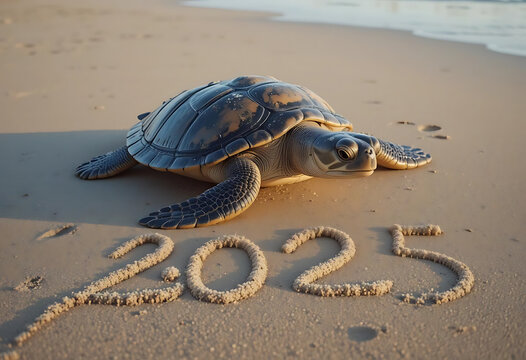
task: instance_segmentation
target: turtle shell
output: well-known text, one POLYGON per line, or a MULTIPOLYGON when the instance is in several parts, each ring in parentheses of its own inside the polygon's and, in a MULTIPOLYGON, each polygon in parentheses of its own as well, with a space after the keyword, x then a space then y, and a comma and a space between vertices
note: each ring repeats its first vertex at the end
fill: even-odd
POLYGON ((166 101, 147 116, 141 115, 142 120, 130 129, 127 135, 127 145, 129 153, 141 164, 160 170, 178 170, 191 167, 215 164, 246 150, 264 145, 281 136, 302 121, 315 121, 324 124, 333 130, 352 130, 352 125, 348 120, 336 114, 326 101, 308 89, 282 82, 272 77, 256 76, 242 76, 231 80, 211 83, 182 93, 166 101))

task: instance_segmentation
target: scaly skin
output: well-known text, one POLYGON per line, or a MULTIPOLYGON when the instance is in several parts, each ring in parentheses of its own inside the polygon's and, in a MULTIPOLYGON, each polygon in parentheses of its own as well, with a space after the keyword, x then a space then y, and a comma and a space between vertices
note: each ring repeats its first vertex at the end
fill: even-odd
POLYGON ((89 180, 111 177, 120 173, 136 165, 137 163, 134 159, 128 152, 126 145, 116 150, 103 155, 98 156, 89 161, 78 166, 75 174, 82 179, 89 180))
POLYGON ((182 229, 206 226, 225 221, 238 215, 249 207, 257 197, 260 188, 261 180, 260 172, 255 162, 243 157, 232 158, 226 168, 226 180, 207 190, 199 196, 190 199, 161 209, 140 220, 140 224, 151 228, 172 229, 182 229))
POLYGON ((380 166, 392 169, 413 169, 430 163, 432 159, 431 155, 424 153, 424 151, 419 148, 413 148, 408 146, 395 144, 387 141, 379 140, 380 148, 376 153, 376 157, 377 161, 380 166))

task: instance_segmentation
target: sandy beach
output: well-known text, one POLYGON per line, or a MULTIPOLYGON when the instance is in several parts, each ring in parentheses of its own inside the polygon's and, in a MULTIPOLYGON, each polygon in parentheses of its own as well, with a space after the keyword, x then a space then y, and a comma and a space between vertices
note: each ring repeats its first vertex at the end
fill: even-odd
MULTIPOLYGON (((315 24, 273 22, 263 13, 185 7, 177 1, 116 0, 112 1, 25 0, 0 2, 0 158, 3 165, 0 180, 0 350, 12 358, 33 359, 255 358, 370 359, 526 359, 526 282, 524 221, 526 217, 524 145, 526 106, 526 58, 489 52, 482 46, 419 38, 403 32, 315 24), (151 110, 180 91, 213 81, 233 78, 243 74, 267 75, 314 90, 353 123, 355 130, 397 143, 420 147, 434 156, 430 165, 410 171, 376 170, 372 176, 355 179, 313 179, 301 183, 261 189, 255 203, 241 215, 220 225, 186 230, 153 230, 140 226, 136 221, 159 208, 201 194, 210 184, 140 166, 110 179, 84 182, 73 175, 76 165, 124 145, 127 130, 136 123, 137 115, 151 110), (107 290, 119 292, 171 286, 161 281, 161 270, 174 265, 183 275, 191 255, 208 241, 227 234, 241 234, 262 249, 269 270, 265 283, 252 297, 225 305, 196 300, 187 289, 175 302, 133 306, 78 305, 47 324, 19 347, 9 344, 50 305, 154 251, 157 245, 146 244, 117 259, 107 257, 120 245, 138 235, 156 232, 173 239, 174 252, 159 264, 107 290), (289 255, 280 249, 294 233, 313 226, 330 226, 349 234, 357 250, 349 263, 315 283, 328 284, 392 281, 391 291, 381 296, 325 297, 295 292, 291 285, 303 271, 338 254, 339 242, 326 238, 311 240, 289 255), (444 233, 439 236, 406 236, 406 247, 440 252, 466 264, 476 278, 469 294, 441 305, 404 303, 404 295, 447 291, 457 283, 456 274, 441 264, 393 255, 391 225, 438 224, 444 233), (55 236, 42 236, 50 229, 72 224, 55 236)), ((247 280, 252 264, 243 249, 224 249, 213 252, 204 262, 202 278, 208 288, 228 291, 247 280)))

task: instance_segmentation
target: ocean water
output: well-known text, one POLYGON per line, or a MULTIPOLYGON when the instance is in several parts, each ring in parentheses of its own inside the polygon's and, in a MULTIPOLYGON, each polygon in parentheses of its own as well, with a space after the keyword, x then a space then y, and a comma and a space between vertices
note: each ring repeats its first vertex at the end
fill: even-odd
POLYGON ((459 42, 481 44, 493 51, 521 56, 526 56, 526 0, 508 1, 464 1, 442 0, 190 0, 183 3, 188 6, 275 12, 279 14, 274 19, 280 21, 291 21, 317 23, 326 23, 364 27, 402 30, 409 31, 418 36, 459 42))

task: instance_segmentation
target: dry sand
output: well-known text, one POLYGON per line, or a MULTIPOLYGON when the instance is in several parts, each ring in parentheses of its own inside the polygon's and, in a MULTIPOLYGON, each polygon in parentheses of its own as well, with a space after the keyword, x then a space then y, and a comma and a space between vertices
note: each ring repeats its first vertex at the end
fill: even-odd
MULTIPOLYGON (((75 166, 95 156, 122 146, 127 128, 134 124, 136 115, 150 110, 169 96, 200 84, 244 74, 266 74, 313 89, 343 115, 352 120, 356 129, 402 144, 419 146, 433 154, 433 162, 425 168, 408 171, 377 170, 371 177, 351 180, 314 179, 294 185, 263 189, 250 209, 230 222, 207 228, 161 232, 174 240, 175 250, 165 261, 108 290, 122 292, 171 286, 160 281, 160 272, 170 265, 182 271, 197 248, 223 234, 241 234, 261 248, 269 266, 265 285, 251 297, 233 304, 219 305, 195 300, 188 291, 174 302, 126 307, 94 305, 77 307, 47 324, 13 353, 10 358, 47 359, 78 358, 294 358, 525 358, 526 280, 524 222, 526 216, 524 146, 526 106, 526 59, 487 51, 483 47, 418 38, 406 33, 325 25, 275 23, 264 14, 187 8, 170 1, 115 0, 111 1, 22 0, 0 2, 0 152, 2 167, 0 186, 0 351, 10 351, 8 344, 50 305, 153 251, 155 245, 144 245, 115 261, 106 255, 132 237, 150 232, 135 221, 162 206, 194 196, 208 187, 205 183, 137 167, 119 177, 98 181, 81 181, 73 176, 75 166), (280 252, 281 247, 294 232, 319 224, 339 229, 352 236, 357 250, 351 262, 317 282, 321 284, 358 283, 386 279, 394 281, 390 293, 377 297, 322 297, 294 292, 292 282, 305 270, 336 255, 340 249, 334 239, 313 239, 292 255, 280 252), (408 237, 406 247, 441 252, 469 266, 476 280, 470 294, 446 304, 422 306, 404 303, 401 295, 445 292, 456 284, 456 275, 442 264, 392 255, 389 228, 394 224, 438 224, 446 232, 439 237, 408 237), (36 240, 42 233, 72 223, 78 231, 36 240), (23 292, 13 290, 21 283, 41 276, 38 286, 23 292)), ((243 250, 223 248, 212 253, 204 263, 202 277, 207 287, 224 292, 246 281, 252 264, 243 250)))

